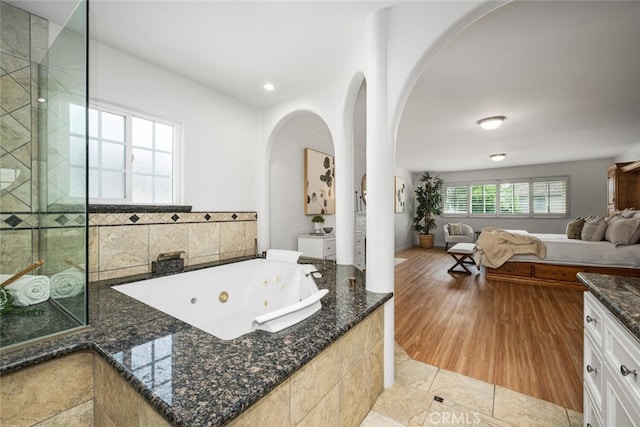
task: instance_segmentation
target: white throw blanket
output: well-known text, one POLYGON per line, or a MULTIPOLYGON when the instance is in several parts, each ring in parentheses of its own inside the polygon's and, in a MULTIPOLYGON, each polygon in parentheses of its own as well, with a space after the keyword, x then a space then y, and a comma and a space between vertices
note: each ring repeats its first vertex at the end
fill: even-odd
POLYGON ((78 295, 84 290, 85 278, 85 273, 80 271, 76 268, 69 268, 53 275, 51 278, 51 297, 57 299, 73 297, 78 295))
MULTIPOLYGON (((6 286, 5 290, 10 293, 13 298, 13 305, 16 306, 24 307, 40 303, 48 300, 50 296, 50 280, 47 276, 39 275, 28 275, 19 278, 14 282, 6 286)), ((0 283, 3 283, 13 275, 0 274, 0 283)))
POLYGON ((546 254, 546 248, 543 242, 534 236, 511 232, 497 228, 483 228, 482 231, 475 244, 473 258, 477 265, 484 265, 491 268, 498 268, 513 256, 520 254, 533 254, 544 260, 546 254))
POLYGON ((274 260, 287 262, 294 263, 294 264, 298 262, 298 258, 304 253, 297 251, 286 250, 278 249, 269 249, 267 252, 266 259, 270 260, 274 260))

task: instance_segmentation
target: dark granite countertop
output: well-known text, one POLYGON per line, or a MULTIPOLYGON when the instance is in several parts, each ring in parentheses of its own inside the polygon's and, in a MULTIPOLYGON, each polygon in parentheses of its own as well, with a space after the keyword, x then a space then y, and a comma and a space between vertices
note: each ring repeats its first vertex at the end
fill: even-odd
POLYGON ((254 332, 229 341, 219 339, 110 288, 115 282, 91 284, 89 298, 90 327, 65 335, 3 351, 0 355, 0 374, 5 374, 64 355, 84 350, 92 350, 101 356, 169 421, 177 425, 213 426, 226 424, 252 405, 389 299, 393 295, 367 292, 364 285, 365 275, 353 266, 339 266, 329 262, 316 264, 324 276, 316 280, 319 286, 330 291, 322 300, 322 309, 304 321, 277 333, 254 332), (348 277, 356 277, 356 288, 350 288, 348 277))
POLYGON ((622 324, 640 341, 640 278, 618 276, 588 273, 578 273, 578 277, 599 301, 601 301, 622 324))

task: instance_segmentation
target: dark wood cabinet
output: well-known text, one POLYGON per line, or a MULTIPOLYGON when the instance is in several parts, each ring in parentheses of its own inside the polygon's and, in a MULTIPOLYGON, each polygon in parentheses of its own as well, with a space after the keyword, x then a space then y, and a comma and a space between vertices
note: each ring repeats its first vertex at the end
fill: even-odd
POLYGON ((626 163, 617 163, 608 167, 607 172, 607 211, 608 217, 618 211, 628 208, 640 209, 640 168, 635 167, 639 162, 630 162, 626 163))

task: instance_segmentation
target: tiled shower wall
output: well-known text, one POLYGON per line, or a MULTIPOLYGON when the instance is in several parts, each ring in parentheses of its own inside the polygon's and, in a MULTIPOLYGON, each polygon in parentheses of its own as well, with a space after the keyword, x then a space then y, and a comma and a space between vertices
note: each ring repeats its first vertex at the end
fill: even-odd
POLYGON ((257 251, 257 216, 255 212, 170 212, 166 213, 89 213, 89 281, 95 281, 147 273, 151 271, 151 262, 156 260, 160 253, 179 251, 184 251, 185 265, 194 265, 245 256, 255 255, 257 251))
MULTIPOLYGON (((27 216, 38 211, 39 205, 38 195, 39 157, 38 134, 38 65, 46 55, 48 46, 48 22, 43 19, 0 1, 0 141, 0 213, 4 221, 15 213, 19 216, 27 216)), ((26 222, 16 228, 3 221, 0 236, 2 249, 0 253, 0 272, 9 274, 27 266, 33 262, 38 253, 37 219, 28 226, 26 222)))

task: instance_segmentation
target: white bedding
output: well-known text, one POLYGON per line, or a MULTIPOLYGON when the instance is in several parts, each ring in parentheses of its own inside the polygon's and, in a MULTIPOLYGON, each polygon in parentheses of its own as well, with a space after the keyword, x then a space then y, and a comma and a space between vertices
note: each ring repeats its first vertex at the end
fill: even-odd
POLYGON ((521 261, 558 264, 621 267, 640 268, 640 244, 615 246, 607 241, 601 241, 593 242, 567 238, 565 234, 537 234, 522 232, 541 239, 547 248, 546 256, 543 260, 533 255, 516 255, 508 261, 521 261))

